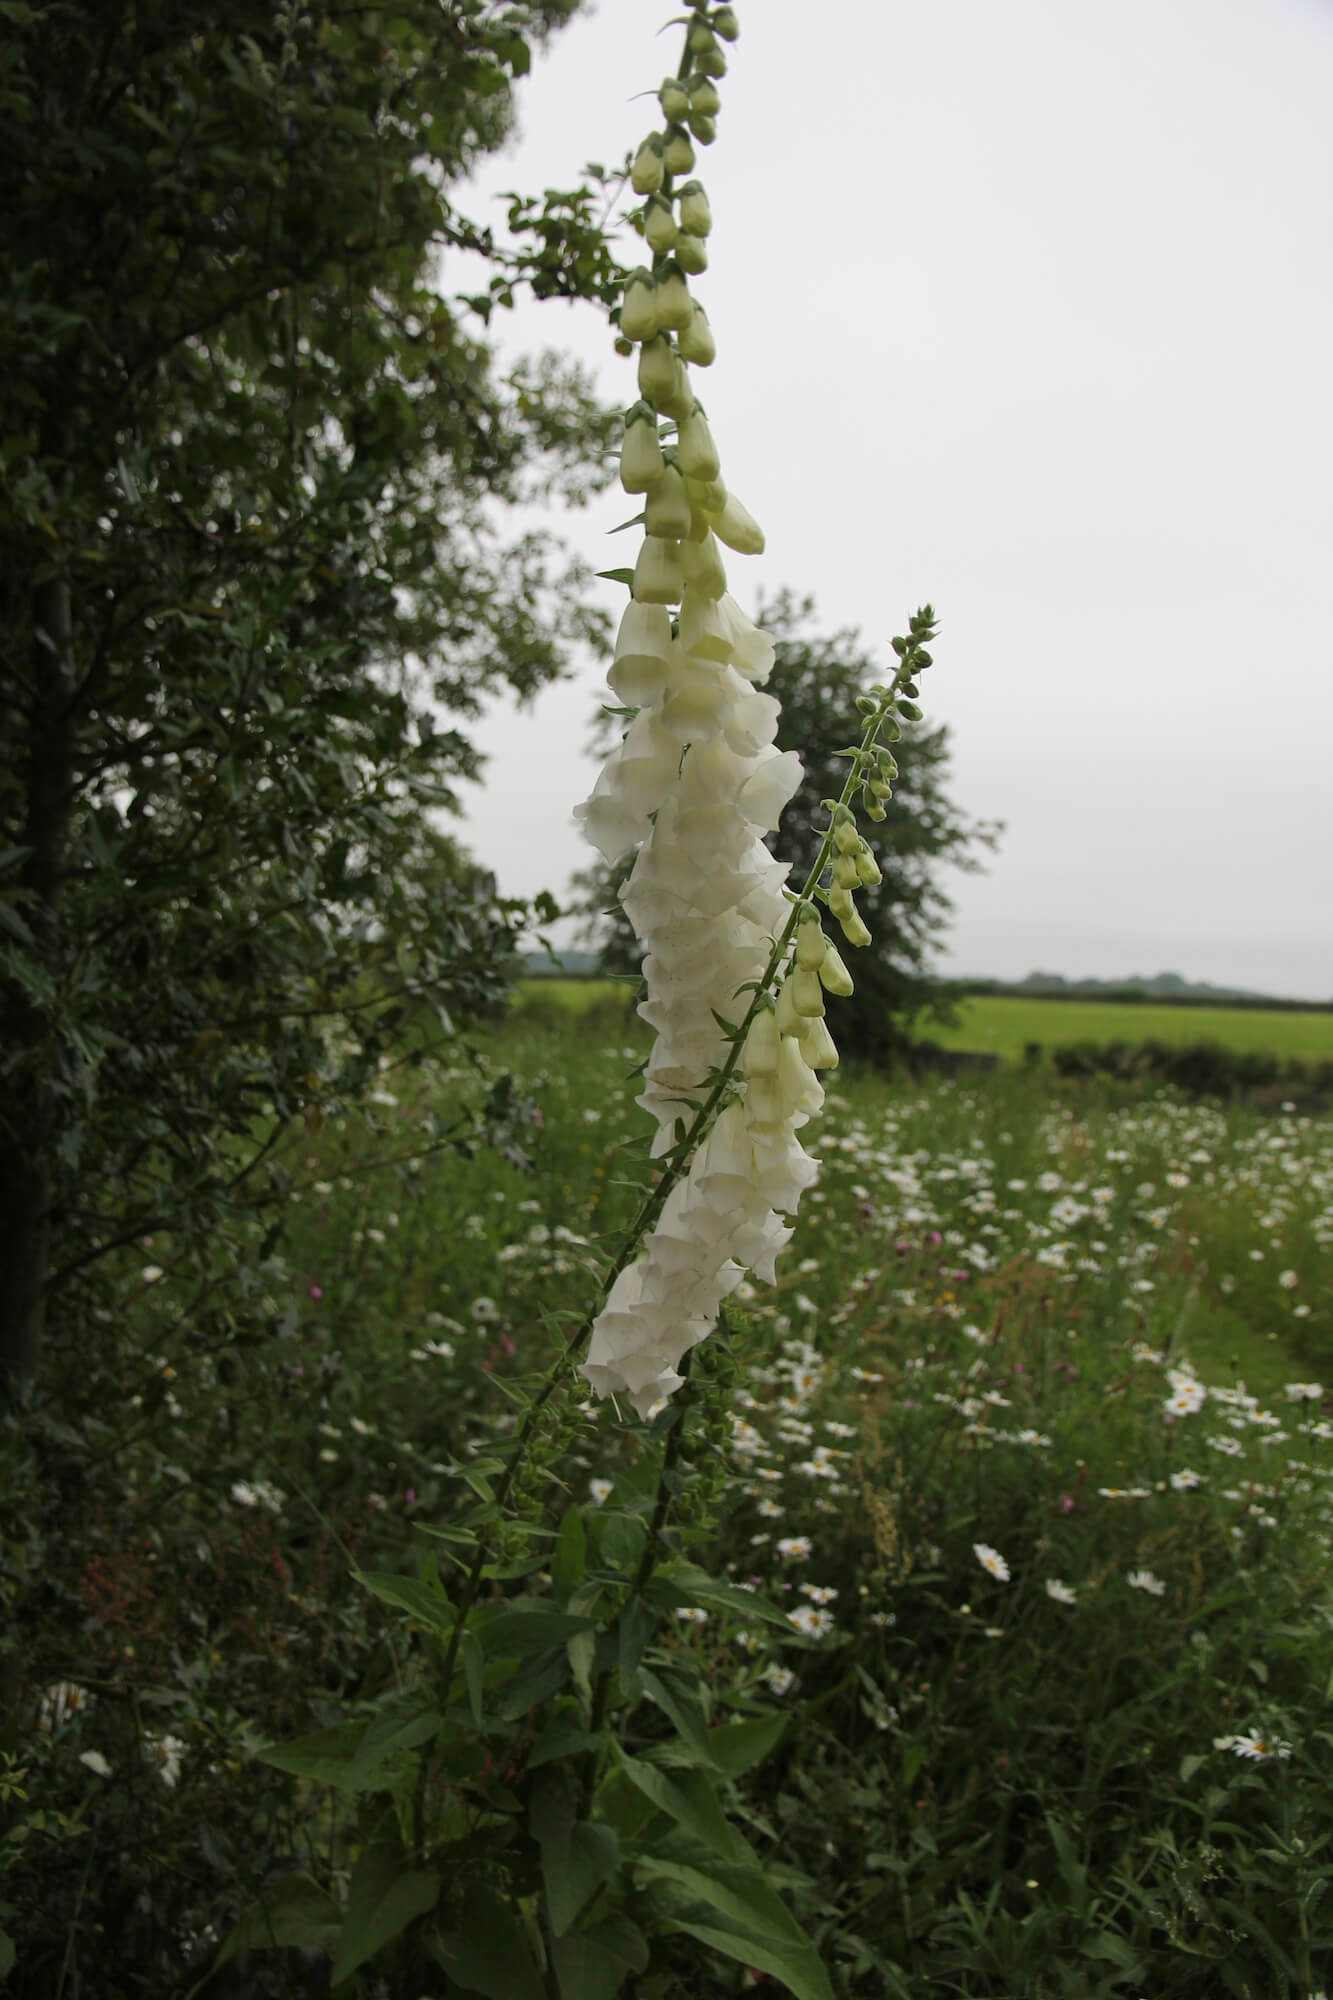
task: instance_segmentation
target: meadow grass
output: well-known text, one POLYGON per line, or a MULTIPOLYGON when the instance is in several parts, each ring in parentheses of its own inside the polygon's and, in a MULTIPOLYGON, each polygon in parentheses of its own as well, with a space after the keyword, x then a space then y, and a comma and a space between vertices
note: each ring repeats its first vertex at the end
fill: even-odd
POLYGON ((1333 1012, 1105 1002, 997 995, 973 995, 960 1001, 956 1026, 928 1026, 926 1034, 945 1048, 997 1053, 1008 1061, 1021 1060, 1028 1044, 1038 1043, 1046 1051, 1076 1043, 1156 1040, 1175 1047, 1211 1040, 1233 1050, 1261 1052, 1308 1061, 1333 1057, 1333 1012))
MULTIPOLYGON (((1004 1071, 974 1082, 913 1082, 838 1072, 811 1144, 824 1161, 772 1288, 744 1285, 733 1339, 738 1369, 717 1531, 690 1544, 713 1572, 768 1592, 787 1630, 721 1610, 668 1620, 660 1644, 697 1656, 719 1718, 787 1717, 777 1748, 744 1779, 736 1806, 851 2000, 904 1996, 1313 1996, 1333 1945, 1327 1724, 1331 1409, 1320 1378, 1333 1368, 1333 1128, 1326 1122, 1004 1071)), ((358 1836, 305 1787, 254 1761, 262 1743, 325 1725, 411 1674, 419 1643, 349 1582, 349 1567, 414 1568, 469 1499, 457 1467, 513 1419, 495 1378, 544 1366, 631 1208, 647 1166, 632 1077, 648 1038, 622 998, 574 982, 578 1006, 525 1004, 428 1065, 384 1064, 370 1123, 335 1115, 288 1150, 288 1234, 228 1280, 266 1316, 267 1337, 221 1357, 191 1347, 188 1282, 162 1238, 125 1256, 123 1408, 103 1398, 92 1421, 93 1470, 63 1484, 57 1534, 32 1521, 12 1596, 21 1725, 12 1743, 42 1822, 8 1847, 3 1889, 38 1992, 70 1951, 89 1991, 125 1992, 150 1967, 155 1992, 185 1994, 257 1884, 294 1865, 335 1881, 358 1836), (492 1148, 403 1161, 503 1063, 530 1104, 526 1169, 492 1148)), ((629 1530, 652 1432, 593 1404, 547 1494, 547 1523, 578 1506, 593 1545, 629 1530)), ((683 1938, 632 2000, 707 2000, 740 1990, 715 1960, 683 1938)), ((321 1992, 319 1967, 288 1964, 284 1994, 321 1992)), ((73 1449, 43 1432, 35 1457, 73 1449)))
MULTIPOLYGON (((1038 1044, 1044 1052, 1082 1042, 1140 1042, 1153 1039, 1174 1047, 1212 1040, 1230 1049, 1309 1061, 1333 1058, 1333 1012, 1069 1000, 1029 996, 971 995, 959 1000, 957 1024, 918 1023, 918 1032, 945 1049, 999 1054, 1007 1063, 1021 1061, 1029 1045, 1038 1044)), ((554 1010, 578 1014, 612 1005, 629 1010, 635 993, 634 980, 542 977, 520 983, 515 1008, 517 1017, 554 1010)))

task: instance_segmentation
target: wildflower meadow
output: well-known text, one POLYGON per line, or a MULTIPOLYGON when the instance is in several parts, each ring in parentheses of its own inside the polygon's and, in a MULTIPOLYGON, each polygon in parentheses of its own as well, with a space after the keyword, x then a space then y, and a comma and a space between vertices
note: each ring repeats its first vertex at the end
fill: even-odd
MULTIPOLYGON (((615 465, 639 516, 606 678, 620 734, 579 814, 603 859, 620 864, 643 977, 578 1009, 490 988, 434 1015, 408 981, 368 1033, 301 1026, 287 1081, 248 1093, 199 1177, 217 1221, 188 1229, 167 1200, 102 1247, 98 1280, 0 1433, 8 1712, 0 1759, 0 1975, 14 1994, 85 2000, 346 1994, 364 2000, 691 2000, 751 1992, 818 2000, 919 2000, 920 1995, 1320 2000, 1332 1977, 1333 1520, 1333 1131, 1309 1108, 1200 1105, 1150 1082, 1009 1069, 929 1082, 839 1062, 837 1009, 871 940, 856 897, 880 879, 874 848, 937 638, 930 605, 902 617, 799 881, 765 845, 802 776, 797 754, 777 749, 772 640, 731 591, 763 538, 701 407, 706 371, 744 364, 718 349, 702 303, 713 218, 697 162, 715 138, 739 24, 732 7, 692 0, 627 179, 643 259, 617 290, 614 334, 631 388, 615 465)), ((141 1154, 165 1184, 170 1124, 141 1154)), ((378 965, 400 942, 348 925, 378 965)), ((226 1067, 225 1038, 195 1051, 226 1067)))

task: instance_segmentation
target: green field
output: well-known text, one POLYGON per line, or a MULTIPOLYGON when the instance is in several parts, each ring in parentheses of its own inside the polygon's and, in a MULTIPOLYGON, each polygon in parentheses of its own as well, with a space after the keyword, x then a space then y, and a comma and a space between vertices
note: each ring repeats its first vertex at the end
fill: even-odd
POLYGON ((1037 1042, 1046 1050, 1079 1042, 1140 1042, 1151 1039, 1176 1046, 1211 1040, 1236 1050, 1261 1051, 1310 1061, 1333 1057, 1333 1013, 1068 1000, 981 994, 960 1002, 958 1026, 925 1028, 929 1038, 950 1049, 992 1051, 1007 1059, 1021 1058, 1026 1044, 1037 1042))
MULTIPOLYGON (((1310 1061, 1333 1058, 1333 1012, 1106 1002, 986 994, 965 998, 959 1005, 957 1026, 919 1023, 918 1034, 948 1049, 993 1052, 1008 1060, 1020 1060, 1028 1043, 1039 1043, 1045 1051, 1081 1042, 1140 1042, 1151 1039, 1176 1046, 1211 1040, 1240 1051, 1259 1051, 1310 1061)), ((633 982, 574 978, 539 978, 521 983, 519 1008, 548 1003, 577 1012, 622 996, 627 1008, 633 992, 633 982)))

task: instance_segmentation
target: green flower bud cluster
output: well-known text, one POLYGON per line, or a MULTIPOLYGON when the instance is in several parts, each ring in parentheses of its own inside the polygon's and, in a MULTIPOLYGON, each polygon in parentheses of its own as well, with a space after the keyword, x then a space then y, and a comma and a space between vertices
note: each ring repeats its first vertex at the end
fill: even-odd
POLYGON ((706 191, 698 179, 679 180, 695 166, 694 142, 711 143, 721 102, 716 84, 728 68, 723 44, 737 39, 735 10, 693 0, 680 71, 662 82, 657 94, 664 126, 644 137, 632 159, 631 185, 644 199, 637 221, 653 262, 630 272, 619 313, 619 348, 629 354, 637 345, 639 401, 628 411, 619 472, 626 492, 645 495, 645 547, 634 572, 633 596, 642 603, 678 605, 687 583, 706 582, 713 601, 727 588, 716 542, 742 553, 761 553, 765 537, 750 513, 727 491, 716 446, 690 380, 689 368, 711 366, 717 350, 705 310, 692 296, 690 280, 704 271, 713 218, 706 191), (703 546, 708 553, 701 567, 696 553, 703 546))

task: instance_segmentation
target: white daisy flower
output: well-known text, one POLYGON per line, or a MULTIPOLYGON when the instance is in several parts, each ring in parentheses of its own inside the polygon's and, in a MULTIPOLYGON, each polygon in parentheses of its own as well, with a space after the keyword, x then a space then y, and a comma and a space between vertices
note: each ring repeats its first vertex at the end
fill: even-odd
POLYGON ((996 1550, 988 1545, 978 1543, 973 1545, 973 1552, 977 1559, 993 1578, 1002 1582, 1010 1581, 1010 1571, 1006 1561, 996 1550))

